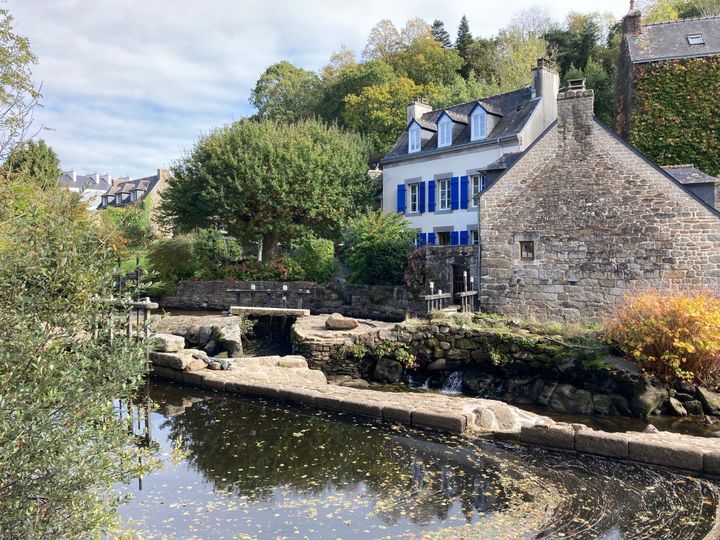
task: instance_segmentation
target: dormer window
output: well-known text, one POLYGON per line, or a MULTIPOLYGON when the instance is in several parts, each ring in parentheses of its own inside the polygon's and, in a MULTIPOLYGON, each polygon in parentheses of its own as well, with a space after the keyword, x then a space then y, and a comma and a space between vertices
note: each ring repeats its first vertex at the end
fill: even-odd
POLYGON ((691 35, 687 35, 687 40, 690 46, 691 45, 705 45, 705 41, 702 35, 703 34, 693 34, 691 35))
POLYGON ((452 145, 452 120, 448 116, 444 115, 438 122, 438 148, 446 147, 452 145))
POLYGON ((485 139, 487 135, 487 113, 482 107, 478 106, 474 110, 471 116, 471 140, 475 141, 485 139))
POLYGON ((409 153, 419 152, 421 148, 421 128, 417 124, 413 124, 409 129, 408 150, 409 153))

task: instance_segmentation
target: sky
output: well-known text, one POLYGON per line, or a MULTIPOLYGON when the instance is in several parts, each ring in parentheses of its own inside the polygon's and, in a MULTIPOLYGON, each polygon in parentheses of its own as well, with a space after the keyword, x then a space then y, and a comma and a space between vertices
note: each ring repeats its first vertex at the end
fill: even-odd
POLYGON ((440 19, 454 38, 461 15, 467 15, 473 36, 489 37, 508 24, 515 13, 536 6, 547 8, 554 19, 563 20, 568 11, 609 11, 618 18, 628 11, 628 0, 419 0, 407 1, 367 0, 350 2, 318 0, 5 0, 17 32, 28 37, 39 60, 32 73, 42 88, 42 108, 36 114, 36 128, 42 127, 40 134, 59 154, 63 170, 74 169, 81 173, 109 172, 114 176, 146 177, 165 167, 188 151, 203 132, 254 113, 248 99, 257 79, 267 66, 284 59, 309 70, 317 70, 326 64, 329 56, 343 45, 359 54, 374 23, 389 17, 400 29, 409 18, 440 19))

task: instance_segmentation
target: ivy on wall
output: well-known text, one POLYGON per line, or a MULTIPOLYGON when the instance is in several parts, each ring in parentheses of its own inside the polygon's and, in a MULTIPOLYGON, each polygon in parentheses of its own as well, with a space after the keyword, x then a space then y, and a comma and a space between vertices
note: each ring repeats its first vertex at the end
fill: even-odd
POLYGON ((706 173, 716 176, 720 174, 720 56, 652 63, 638 66, 635 72, 634 111, 632 116, 631 143, 652 160, 661 165, 692 164, 706 173))

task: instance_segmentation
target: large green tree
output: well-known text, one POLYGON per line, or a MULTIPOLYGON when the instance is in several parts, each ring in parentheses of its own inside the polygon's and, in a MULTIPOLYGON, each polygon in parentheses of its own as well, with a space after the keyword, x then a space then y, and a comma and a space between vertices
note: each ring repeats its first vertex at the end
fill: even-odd
POLYGON ((415 41, 402 51, 394 55, 392 62, 396 72, 408 77, 418 84, 422 85, 434 83, 439 84, 447 84, 451 82, 462 65, 462 61, 456 50, 444 48, 439 42, 431 38, 424 38, 415 41))
POLYGON ((21 175, 38 183, 43 187, 48 187, 57 184, 61 172, 59 158, 52 148, 48 146, 44 140, 27 140, 12 149, 2 167, 2 172, 6 175, 21 175))
POLYGON ((242 120, 217 129, 202 137, 189 153, 173 165, 173 174, 163 195, 161 209, 163 220, 177 232, 186 232, 198 227, 223 227, 232 235, 246 243, 262 241, 262 259, 272 259, 279 242, 288 243, 309 231, 326 238, 337 237, 348 219, 371 204, 374 187, 367 177, 368 144, 361 137, 315 120, 302 121, 292 124, 270 121, 242 120))
POLYGON ((432 24, 431 29, 432 38, 437 41, 444 47, 448 49, 452 47, 452 43, 451 38, 445 27, 443 21, 435 19, 432 24))
POLYGON ((258 109, 257 115, 261 119, 272 119, 291 122, 300 119, 308 118, 314 116, 319 96, 319 78, 315 73, 295 66, 287 61, 282 61, 268 67, 258 80, 255 87, 251 92, 250 103, 258 109))
POLYGON ((694 17, 707 17, 720 15, 720 0, 656 0, 648 3, 643 10, 645 23, 656 23, 694 17))

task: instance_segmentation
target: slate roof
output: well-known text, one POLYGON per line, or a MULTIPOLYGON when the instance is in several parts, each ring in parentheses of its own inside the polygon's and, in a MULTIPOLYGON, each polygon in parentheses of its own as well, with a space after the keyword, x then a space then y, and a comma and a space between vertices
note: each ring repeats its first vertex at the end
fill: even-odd
POLYGON ((530 87, 511 92, 452 106, 445 109, 439 109, 424 114, 418 122, 423 128, 433 132, 437 130, 436 123, 444 111, 452 118, 458 118, 463 127, 462 131, 455 137, 451 146, 437 149, 437 133, 433 133, 432 137, 428 140, 424 141, 420 151, 408 155, 408 134, 406 129, 401 135, 392 148, 383 159, 382 163, 396 161, 408 157, 414 157, 450 151, 461 146, 481 145, 491 143, 499 139, 518 135, 527 122, 530 116, 539 102, 539 98, 532 99, 530 87), (494 128, 488 135, 488 139, 477 141, 470 141, 470 133, 471 127, 468 121, 469 114, 478 102, 490 113, 500 117, 494 128))
POLYGON ((682 184, 690 184, 715 183, 719 181, 720 179, 707 174, 691 165, 677 165, 673 166, 664 166, 663 169, 682 184))
POLYGON ((643 25, 640 35, 628 35, 628 43, 630 56, 633 63, 642 63, 655 61, 716 55, 720 54, 720 16, 703 18, 687 19, 671 22, 643 25), (705 43, 704 45, 690 45, 686 36, 701 34, 705 43))
POLYGON ((482 170, 487 171, 497 171, 507 169, 511 167, 522 155, 522 152, 503 154, 500 158, 484 167, 482 167, 482 170))
POLYGON ((76 174, 76 178, 74 182, 71 174, 67 172, 63 172, 58 181, 60 185, 69 188, 81 190, 87 189, 88 190, 96 190, 106 192, 111 186, 102 175, 97 183, 95 179, 94 175, 82 175, 76 174))
POLYGON ((125 194, 129 194, 134 190, 139 189, 147 193, 149 193, 159 181, 158 175, 132 180, 117 182, 108 190, 107 195, 114 195, 122 193, 125 194))

